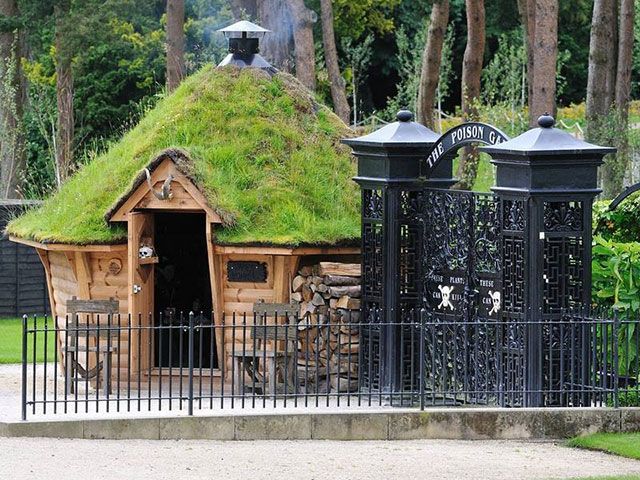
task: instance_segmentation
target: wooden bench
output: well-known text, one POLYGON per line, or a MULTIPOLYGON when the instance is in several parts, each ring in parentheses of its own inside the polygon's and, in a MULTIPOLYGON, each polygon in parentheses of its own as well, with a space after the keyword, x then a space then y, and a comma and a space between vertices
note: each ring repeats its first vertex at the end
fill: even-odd
POLYGON ((286 392, 291 393, 295 391, 295 375, 298 340, 298 331, 295 322, 295 314, 299 311, 299 306, 292 304, 282 304, 259 302, 253 306, 254 317, 256 321, 250 328, 250 345, 244 344, 242 350, 232 352, 234 376, 234 390, 236 394, 244 394, 248 389, 255 393, 267 395, 286 392))
MULTIPOLYGON (((112 298, 108 300, 78 300, 75 296, 67 302, 67 313, 70 317, 67 327, 67 336, 62 349, 64 353, 66 384, 66 393, 73 393, 76 389, 78 381, 96 379, 96 388, 100 389, 100 372, 103 371, 105 395, 111 392, 111 377, 112 355, 116 350, 115 342, 110 337, 117 336, 119 332, 104 325, 99 327, 97 323, 81 323, 81 314, 111 316, 119 313, 119 302, 112 298), (90 361, 95 354, 95 366, 90 368, 90 361), (83 356, 87 364, 83 366, 80 362, 83 356)), ((112 321, 112 327, 116 325, 112 321)))

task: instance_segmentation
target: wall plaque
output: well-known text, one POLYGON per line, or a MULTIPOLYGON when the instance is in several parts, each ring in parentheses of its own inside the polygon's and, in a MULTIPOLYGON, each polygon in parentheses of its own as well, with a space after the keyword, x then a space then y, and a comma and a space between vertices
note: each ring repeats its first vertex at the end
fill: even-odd
POLYGON ((267 279, 267 266, 265 262, 249 261, 229 261, 227 264, 227 280, 230 282, 241 282, 264 283, 267 279))

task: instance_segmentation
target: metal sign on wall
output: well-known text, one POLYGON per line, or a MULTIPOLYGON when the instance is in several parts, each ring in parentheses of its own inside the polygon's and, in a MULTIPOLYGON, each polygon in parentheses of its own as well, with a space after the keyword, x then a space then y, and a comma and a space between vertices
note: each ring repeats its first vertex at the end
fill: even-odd
POLYGON ((461 147, 477 143, 485 145, 496 145, 506 141, 509 139, 502 131, 490 125, 478 122, 471 122, 459 125, 451 129, 442 135, 439 140, 435 143, 423 162, 421 166, 421 175, 425 177, 429 178, 431 173, 436 167, 447 155, 454 154, 461 147))

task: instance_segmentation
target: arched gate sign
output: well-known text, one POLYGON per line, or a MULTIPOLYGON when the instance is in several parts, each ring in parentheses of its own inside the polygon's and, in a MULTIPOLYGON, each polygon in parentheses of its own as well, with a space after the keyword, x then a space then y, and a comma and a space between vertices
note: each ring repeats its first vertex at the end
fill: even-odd
POLYGON ((445 132, 433 146, 421 164, 421 175, 429 179, 431 173, 443 159, 454 154, 459 148, 473 144, 496 145, 509 140, 508 136, 495 127, 484 123, 476 122, 470 122, 456 126, 445 132))

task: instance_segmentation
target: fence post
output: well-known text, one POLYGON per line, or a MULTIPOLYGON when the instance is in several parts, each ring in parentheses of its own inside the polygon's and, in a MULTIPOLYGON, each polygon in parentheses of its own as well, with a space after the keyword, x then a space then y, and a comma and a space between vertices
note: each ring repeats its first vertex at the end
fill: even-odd
POLYGON ((188 415, 193 416, 193 404, 194 400, 193 389, 193 381, 194 359, 194 313, 189 311, 188 334, 188 415))
POLYGON ((27 329, 28 317, 25 313, 22 318, 22 362, 21 385, 21 417, 23 421, 26 421, 27 415, 27 329))
MULTIPOLYGON (((525 399, 527 406, 540 406, 553 397, 543 395, 543 380, 545 372, 552 372, 551 358, 543 347, 557 342, 552 329, 544 330, 543 322, 560 319, 563 310, 591 304, 591 224, 593 200, 598 193, 597 170, 606 154, 615 153, 615 149, 590 144, 554 127, 555 119, 546 114, 538 118, 539 128, 532 129, 511 140, 478 149, 492 156, 492 163, 496 165, 496 185, 493 189, 499 197, 501 246, 503 269, 503 311, 507 317, 525 323, 528 327, 521 355, 528 361, 524 389, 528 394, 525 399)), ((549 385, 550 390, 558 390, 560 385, 549 385)))

